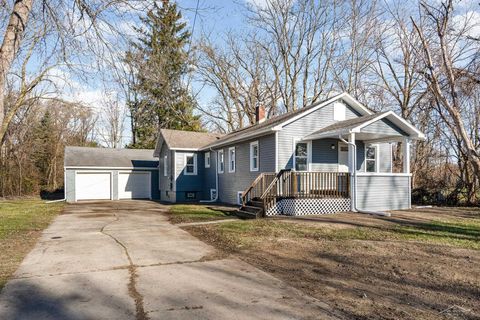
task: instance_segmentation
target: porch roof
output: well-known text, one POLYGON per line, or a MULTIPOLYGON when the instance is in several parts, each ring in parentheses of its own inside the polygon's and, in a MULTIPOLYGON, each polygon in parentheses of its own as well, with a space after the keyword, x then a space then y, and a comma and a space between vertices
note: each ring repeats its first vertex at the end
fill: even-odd
POLYGON ((311 140, 316 139, 336 137, 352 133, 356 133, 359 140, 378 139, 386 138, 392 140, 405 137, 416 140, 421 140, 425 139, 425 135, 404 119, 397 115, 392 111, 387 111, 363 116, 356 118, 337 122, 331 125, 309 134, 302 139, 305 140, 311 140), (385 122, 385 120, 392 124, 393 129, 388 133, 380 132, 374 132, 371 130, 366 130, 366 128, 375 123, 380 121, 385 122))

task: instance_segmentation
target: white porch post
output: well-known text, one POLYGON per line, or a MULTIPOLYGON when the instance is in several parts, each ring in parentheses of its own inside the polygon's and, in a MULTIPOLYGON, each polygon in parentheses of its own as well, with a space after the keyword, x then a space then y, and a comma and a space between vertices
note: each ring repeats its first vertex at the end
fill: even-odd
POLYGON ((356 190, 355 179, 355 174, 356 170, 355 165, 356 167, 355 160, 355 150, 356 152, 355 143, 355 133, 350 133, 348 139, 348 165, 350 176, 350 195, 351 211, 355 211, 356 206, 355 201, 356 203, 356 195, 355 188, 356 190))
POLYGON ((353 145, 351 144, 355 144, 355 133, 350 133, 348 140, 349 144, 348 145, 348 165, 349 171, 352 175, 356 168, 354 168, 354 156, 355 149, 353 145))
POLYGON ((403 165, 403 173, 410 173, 410 140, 406 138, 402 141, 403 165))

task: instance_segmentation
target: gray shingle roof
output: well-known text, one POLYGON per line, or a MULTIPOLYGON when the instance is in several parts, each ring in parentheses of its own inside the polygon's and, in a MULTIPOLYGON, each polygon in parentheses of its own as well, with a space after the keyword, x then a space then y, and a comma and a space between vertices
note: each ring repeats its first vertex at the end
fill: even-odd
POLYGON ((154 168, 158 166, 158 160, 153 155, 154 150, 146 149, 119 149, 105 148, 83 147, 67 146, 65 149, 65 154, 64 165, 72 167, 152 167, 154 168))
POLYGON ((360 125, 365 122, 369 121, 382 115, 388 112, 379 112, 381 113, 376 113, 369 115, 362 116, 360 117, 342 121, 337 122, 333 124, 323 128, 308 135, 315 135, 323 133, 345 130, 351 129, 360 125))
POLYGON ((170 149, 198 149, 206 145, 216 141, 223 135, 215 133, 197 132, 188 131, 165 129, 161 129, 160 132, 165 142, 170 149))
POLYGON ((335 97, 330 97, 330 98, 320 101, 306 107, 298 109, 297 110, 282 114, 266 120, 263 122, 258 124, 254 124, 227 134, 218 140, 207 145, 201 149, 205 149, 215 144, 216 145, 219 143, 224 144, 228 144, 233 141, 240 140, 245 137, 253 135, 257 132, 261 134, 284 122, 298 115, 318 106, 318 105, 323 103, 329 100, 335 99, 335 97))

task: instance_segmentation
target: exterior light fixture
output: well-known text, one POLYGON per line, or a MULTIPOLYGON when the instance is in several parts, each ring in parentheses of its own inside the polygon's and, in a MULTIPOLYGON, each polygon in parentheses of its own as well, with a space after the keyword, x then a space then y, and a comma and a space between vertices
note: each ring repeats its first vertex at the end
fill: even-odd
POLYGON ((332 143, 331 145, 331 149, 334 150, 335 148, 335 144, 332 143))

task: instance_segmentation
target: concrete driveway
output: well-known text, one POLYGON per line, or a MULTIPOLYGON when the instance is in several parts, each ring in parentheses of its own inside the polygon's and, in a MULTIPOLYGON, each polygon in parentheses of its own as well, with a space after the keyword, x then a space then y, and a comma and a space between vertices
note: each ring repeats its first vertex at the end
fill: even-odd
POLYGON ((322 319, 332 317, 328 306, 286 285, 281 281, 235 258, 222 258, 213 248, 168 222, 164 213, 169 207, 154 202, 146 201, 117 201, 68 205, 63 215, 58 216, 23 262, 0 295, 0 319, 116 319, 322 319))

